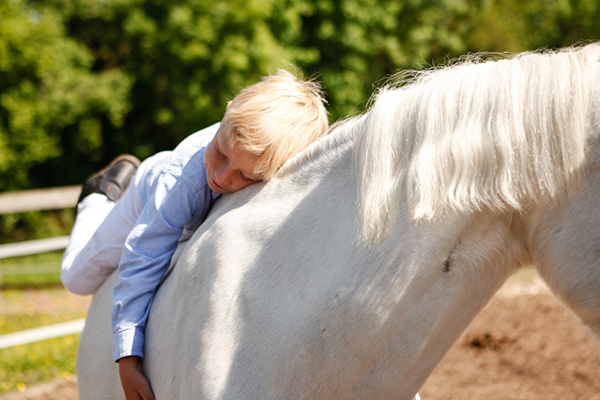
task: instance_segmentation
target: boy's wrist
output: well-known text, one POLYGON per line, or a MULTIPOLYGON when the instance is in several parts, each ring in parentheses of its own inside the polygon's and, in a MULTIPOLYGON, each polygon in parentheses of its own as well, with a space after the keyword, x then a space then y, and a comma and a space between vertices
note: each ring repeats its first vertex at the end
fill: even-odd
POLYGON ((144 333, 142 328, 137 327, 133 327, 128 329, 122 330, 113 334, 113 360, 117 361, 122 358, 130 356, 136 356, 142 358, 144 357, 144 333))
POLYGON ((124 356, 126 357, 119 358, 117 361, 119 364, 120 365, 138 365, 140 360, 140 357, 136 356, 124 356))

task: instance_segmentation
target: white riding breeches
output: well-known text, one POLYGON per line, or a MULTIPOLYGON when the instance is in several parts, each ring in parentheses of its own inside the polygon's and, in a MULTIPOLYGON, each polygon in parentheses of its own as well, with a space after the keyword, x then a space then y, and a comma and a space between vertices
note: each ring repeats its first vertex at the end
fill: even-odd
POLYGON ((161 152, 145 160, 140 165, 129 186, 119 201, 115 203, 102 194, 93 193, 84 198, 77 206, 77 215, 71 235, 69 244, 62 258, 61 277, 64 286, 71 292, 82 295, 94 294, 104 282, 117 268, 123 249, 124 242, 141 214, 147 194, 148 178, 159 171, 169 157, 169 152, 161 152))

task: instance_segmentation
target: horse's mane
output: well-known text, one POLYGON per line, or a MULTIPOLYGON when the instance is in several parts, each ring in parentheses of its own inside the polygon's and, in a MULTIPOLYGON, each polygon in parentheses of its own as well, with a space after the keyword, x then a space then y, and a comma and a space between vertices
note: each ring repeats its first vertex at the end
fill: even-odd
POLYGON ((530 52, 497 60, 483 60, 481 56, 471 56, 445 68, 414 72, 412 78, 389 84, 378 92, 365 116, 363 131, 357 139, 355 155, 359 177, 360 236, 371 242, 385 234, 396 219, 402 197, 407 196, 412 216, 416 219, 433 219, 449 211, 468 213, 485 208, 494 212, 519 211, 553 198, 562 191, 575 179, 585 157, 586 136, 590 130, 590 112, 592 91, 594 84, 594 64, 599 62, 600 45, 596 43, 557 51, 530 52))

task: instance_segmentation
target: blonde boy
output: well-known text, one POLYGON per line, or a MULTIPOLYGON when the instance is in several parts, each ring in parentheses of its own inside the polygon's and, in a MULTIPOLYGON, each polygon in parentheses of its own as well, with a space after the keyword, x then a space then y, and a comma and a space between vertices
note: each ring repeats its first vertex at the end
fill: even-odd
POLYGON ((221 122, 189 136, 172 151, 158 153, 141 163, 133 156, 121 156, 85 183, 78 205, 78 212, 69 245, 63 257, 62 279, 66 288, 77 294, 93 294, 118 266, 120 279, 113 291, 114 298, 112 314, 113 334, 113 357, 119 364, 121 379, 127 399, 139 398, 154 399, 149 383, 138 369, 139 358, 144 356, 144 328, 153 297, 179 240, 187 240, 204 220, 212 205, 220 195, 235 192, 255 183, 270 179, 289 158, 323 135, 329 126, 320 86, 314 82, 300 80, 287 71, 281 71, 243 90, 231 101, 221 122))

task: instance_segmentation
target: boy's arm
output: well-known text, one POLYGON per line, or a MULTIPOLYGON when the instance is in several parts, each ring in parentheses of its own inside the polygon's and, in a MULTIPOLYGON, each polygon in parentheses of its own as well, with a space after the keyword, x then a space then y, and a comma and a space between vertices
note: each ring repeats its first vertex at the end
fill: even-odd
POLYGON ((147 318, 152 300, 166 270, 184 225, 193 213, 192 203, 194 196, 187 191, 185 185, 168 185, 171 178, 167 177, 146 204, 136 224, 126 241, 119 268, 119 281, 113 290, 112 324, 113 328, 113 359, 119 363, 119 373, 126 400, 155 400, 149 381, 142 373, 139 366, 139 357, 144 357, 144 332, 147 318), (180 218, 171 219, 169 207, 172 203, 177 204, 175 215, 180 218))
POLYGON ((183 148, 191 154, 190 158, 173 153, 174 162, 169 164, 157 178, 156 186, 149 186, 147 193, 152 193, 144 203, 144 207, 124 245, 123 252, 119 265, 119 281, 113 291, 112 325, 113 329, 113 359, 119 362, 120 377, 127 399, 134 398, 153 399, 152 390, 148 381, 141 372, 139 366, 139 358, 144 356, 144 331, 152 300, 159 285, 169 265, 185 224, 195 221, 202 221, 208 212, 215 198, 207 185, 203 159, 205 147, 201 147, 206 135, 203 131, 216 131, 218 124, 192 135, 194 140, 183 148))
POLYGON ((152 300, 172 257, 185 224, 192 220, 203 219, 213 201, 211 193, 206 185, 203 161, 203 152, 199 152, 190 159, 181 175, 174 174, 171 170, 167 170, 160 176, 152 194, 147 200, 137 222, 126 240, 119 266, 119 280, 113 290, 112 324, 113 332, 113 357, 114 361, 127 356, 135 356, 144 357, 144 331, 152 300), (198 182, 192 187, 189 182, 198 182))
POLYGON ((159 180, 156 190, 147 201, 135 225, 126 240, 119 266, 119 280, 113 290, 112 324, 113 332, 113 357, 115 361, 123 357, 132 356, 144 357, 144 331, 151 303, 164 274, 168 267, 184 225, 193 216, 198 200, 185 183, 170 174, 164 174, 159 180))
POLYGON ((137 400, 141 399, 146 400, 155 400, 155 397, 152 391, 150 383, 141 372, 140 370, 138 357, 134 356, 128 356, 130 357, 125 357, 118 360, 119 366, 119 373, 126 399, 127 400, 137 400))

